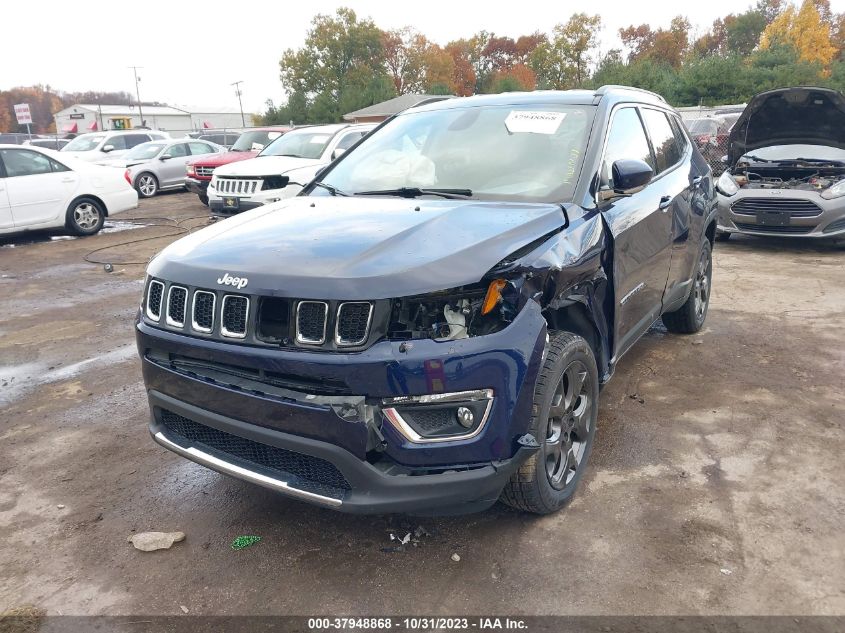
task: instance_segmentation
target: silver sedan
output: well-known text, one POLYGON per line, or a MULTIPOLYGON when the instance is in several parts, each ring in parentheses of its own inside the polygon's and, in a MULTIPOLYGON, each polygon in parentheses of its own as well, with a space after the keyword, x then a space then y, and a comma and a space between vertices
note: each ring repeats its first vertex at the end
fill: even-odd
POLYGON ((185 187, 186 163, 199 157, 228 151, 223 147, 208 141, 186 139, 163 141, 151 141, 139 145, 120 157, 112 160, 100 161, 102 165, 124 168, 126 180, 136 189, 140 197, 147 198, 154 196, 161 190, 185 187))

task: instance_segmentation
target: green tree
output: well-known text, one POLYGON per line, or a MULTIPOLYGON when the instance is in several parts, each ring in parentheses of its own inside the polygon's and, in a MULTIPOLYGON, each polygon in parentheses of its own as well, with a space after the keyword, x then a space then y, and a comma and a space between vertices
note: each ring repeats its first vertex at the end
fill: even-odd
POLYGON ((291 97, 305 98, 307 123, 339 121, 344 113, 364 107, 395 95, 395 89, 384 71, 385 63, 382 33, 371 20, 360 20, 351 8, 338 8, 334 16, 318 14, 313 20, 303 47, 299 50, 287 49, 280 60, 280 76, 282 84, 291 97))
POLYGON ((537 75, 539 86, 546 88, 564 89, 574 87, 581 87, 588 77, 588 69, 593 60, 593 55, 598 43, 598 34, 601 27, 601 19, 599 15, 590 16, 585 13, 578 13, 572 15, 566 23, 557 24, 553 29, 551 38, 540 40, 530 57, 530 65, 537 75))

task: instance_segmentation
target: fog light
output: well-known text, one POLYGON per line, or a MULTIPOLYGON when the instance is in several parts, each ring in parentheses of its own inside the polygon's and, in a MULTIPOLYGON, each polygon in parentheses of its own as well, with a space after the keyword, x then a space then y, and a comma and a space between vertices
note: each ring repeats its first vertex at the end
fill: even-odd
POLYGON ((465 428, 471 428, 474 422, 474 415, 472 411, 468 408, 462 406, 457 409, 456 414, 456 418, 459 424, 465 428))

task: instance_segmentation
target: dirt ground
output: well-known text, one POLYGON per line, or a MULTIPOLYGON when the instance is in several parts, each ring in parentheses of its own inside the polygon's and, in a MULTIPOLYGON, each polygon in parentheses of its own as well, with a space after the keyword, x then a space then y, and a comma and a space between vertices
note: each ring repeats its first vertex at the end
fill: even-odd
POLYGON ((164 194, 117 218, 109 232, 88 239, 0 238, 0 611, 29 604, 50 614, 181 614, 183 605, 193 614, 845 614, 845 461, 842 456, 845 392, 845 250, 796 242, 740 238, 716 247, 712 305, 705 330, 693 337, 674 337, 657 326, 624 358, 602 396, 597 444, 580 493, 566 512, 547 517, 526 516, 500 506, 481 514, 445 519, 418 519, 400 516, 354 517, 315 508, 204 469, 158 447, 148 436, 146 399, 133 344, 132 321, 140 296, 144 266, 120 263, 146 260, 174 236, 110 248, 92 257, 115 264, 113 273, 82 259, 89 251, 131 240, 176 233, 172 226, 134 227, 127 218, 189 218, 182 226, 202 226, 204 209, 190 193, 164 194), (141 553, 127 543, 127 535, 147 530, 184 531, 188 538, 167 551, 141 553), (392 552, 391 532, 401 537, 421 526, 426 530, 416 546, 392 552), (261 542, 238 552, 228 546, 236 535, 261 535, 261 542))

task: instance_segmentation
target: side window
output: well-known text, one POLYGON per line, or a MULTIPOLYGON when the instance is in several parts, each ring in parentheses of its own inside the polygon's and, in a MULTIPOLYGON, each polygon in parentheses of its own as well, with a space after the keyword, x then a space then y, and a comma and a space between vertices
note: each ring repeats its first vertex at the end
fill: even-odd
POLYGON ((125 140, 125 145, 128 150, 142 143, 148 142, 151 138, 145 134, 128 134, 123 137, 125 140))
POLYGON ((114 150, 123 150, 127 148, 125 141, 125 136, 121 135, 117 135, 106 139, 103 144, 103 146, 110 145, 112 146, 114 150))
POLYGON ((349 149, 353 145, 359 140, 361 139, 364 134, 360 132, 354 132, 349 134, 348 134, 341 139, 337 145, 335 149, 349 149))
POLYGON ((167 153, 172 157, 183 157, 188 155, 187 144, 185 143, 179 143, 170 146, 167 150, 167 153))
POLYGON ((61 163, 51 158, 48 158, 53 172, 60 172, 71 171, 68 167, 61 163))
POLYGON ((612 174, 612 166, 615 161, 625 159, 636 159, 641 160, 654 167, 650 148, 640 119, 636 109, 632 107, 626 107, 616 111, 612 119, 608 134, 604 160, 602 165, 601 184, 613 189, 612 174))
POLYGON ((189 142, 188 145, 190 149, 190 153, 193 155, 199 155, 203 154, 212 153, 215 151, 211 146, 205 143, 199 142, 189 142))
POLYGON ((11 149, 4 149, 0 151, 0 157, 4 163, 7 177, 16 177, 52 173, 53 169, 49 158, 42 154, 34 151, 11 149))
POLYGON ((679 149, 681 155, 685 154, 688 147, 689 143, 684 127, 679 119, 675 116, 671 116, 670 119, 679 149))
POLYGON ((681 155, 675 136, 666 114, 661 111, 644 108, 641 111, 650 135, 655 155, 658 174, 676 165, 680 161, 681 155))

